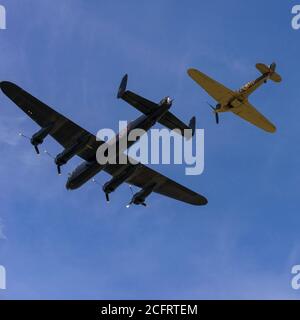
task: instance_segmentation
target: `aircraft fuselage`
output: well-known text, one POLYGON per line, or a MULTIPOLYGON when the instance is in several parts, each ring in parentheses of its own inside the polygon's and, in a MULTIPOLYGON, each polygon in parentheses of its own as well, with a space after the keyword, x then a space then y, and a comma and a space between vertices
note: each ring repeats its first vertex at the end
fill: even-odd
MULTIPOLYGON (((167 113, 171 106, 172 102, 170 98, 166 98, 160 103, 159 107, 148 115, 143 115, 131 122, 129 124, 125 130, 121 131, 114 139, 115 148, 113 149, 117 151, 116 158, 118 159, 120 152, 126 151, 119 148, 120 139, 127 139, 131 131, 137 129, 141 129, 146 132, 152 128, 156 123, 158 121, 167 113)), ((76 189, 80 187, 98 173, 106 167, 98 163, 96 159, 90 162, 86 161, 79 165, 70 175, 66 184, 66 188, 70 190, 76 189)), ((127 149, 139 140, 140 136, 134 141, 127 141, 127 149)))
POLYGON ((220 113, 229 111, 240 106, 244 102, 246 102, 249 96, 250 95, 262 85, 267 82, 268 78, 269 78, 269 74, 266 74, 261 76, 255 80, 249 82, 239 89, 236 93, 235 97, 224 103, 217 105, 216 112, 220 112, 220 113))

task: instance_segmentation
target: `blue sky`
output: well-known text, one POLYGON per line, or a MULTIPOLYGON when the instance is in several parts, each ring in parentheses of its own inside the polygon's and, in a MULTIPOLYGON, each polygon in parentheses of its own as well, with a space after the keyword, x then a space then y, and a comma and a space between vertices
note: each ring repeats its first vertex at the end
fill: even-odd
MULTIPOLYGON (((0 191, 0 263, 6 267, 8 290, 0 292, 0 299, 140 299, 144 298, 195 299, 267 299, 288 298, 299 299, 300 293, 291 289, 291 267, 300 262, 299 225, 299 139, 300 98, 298 92, 300 33, 291 29, 291 8, 295 1, 240 1, 236 0, 184 1, 125 1, 42 0, 0 0, 7 10, 7 30, 0 32, 0 79, 13 81, 93 133, 104 127, 117 129, 118 120, 134 119, 140 114, 127 104, 115 98, 119 82, 124 73, 129 73, 129 88, 155 101, 169 95, 175 98, 173 113, 185 120, 196 114, 199 128, 205 128, 205 172, 199 177, 185 176, 183 166, 154 166, 157 170, 205 195, 209 201, 208 207, 193 207, 154 194, 149 197, 150 206, 125 209, 131 195, 129 188, 125 185, 112 195, 113 201, 107 206, 101 188, 89 182, 81 189, 71 192, 65 189, 66 174, 82 161, 74 158, 63 170, 65 175, 58 177, 51 159, 45 156, 37 157, 29 144, 17 135, 20 130, 30 136, 38 127, 4 96, 0 94, 0 191), (258 62, 269 63, 277 61, 278 69, 284 80, 280 85, 269 83, 251 96, 250 101, 277 125, 277 134, 270 135, 229 114, 221 114, 221 123, 218 127, 205 101, 214 102, 186 74, 187 67, 195 67, 235 90, 259 75, 254 66, 258 62)), ((44 145, 54 155, 62 149, 49 138, 44 145)), ((104 172, 96 177, 101 184, 110 179, 104 172)))

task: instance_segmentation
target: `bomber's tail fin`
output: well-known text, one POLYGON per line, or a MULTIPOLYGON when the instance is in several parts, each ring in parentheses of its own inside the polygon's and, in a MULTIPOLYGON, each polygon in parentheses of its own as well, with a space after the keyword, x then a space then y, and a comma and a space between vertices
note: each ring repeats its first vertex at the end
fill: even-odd
POLYGON ((276 65, 277 64, 273 63, 269 66, 266 65, 261 63, 257 63, 259 64, 256 64, 256 68, 264 75, 268 75, 271 80, 278 83, 282 81, 282 79, 280 75, 276 72, 276 65))
POLYGON ((192 131, 192 136, 194 136, 196 128, 196 118, 197 117, 193 116, 190 121, 189 124, 189 126, 192 131))
POLYGON ((125 74, 120 84, 117 96, 117 98, 122 98, 123 95, 126 90, 128 80, 128 76, 129 75, 125 74))
MULTIPOLYGON (((159 107, 160 107, 162 102, 166 102, 171 103, 171 101, 168 97, 164 99, 159 103, 156 103, 146 99, 133 92, 126 89, 128 80, 128 75, 126 74, 122 79, 121 83, 119 87, 117 97, 122 99, 141 112, 146 115, 148 115, 159 107)), ((194 135, 196 128, 196 118, 194 117, 190 120, 189 125, 186 124, 179 119, 172 113, 168 110, 158 121, 159 123, 171 130, 179 129, 181 135, 184 136, 189 139, 194 135), (191 129, 191 134, 187 137, 184 134, 186 129, 191 129)))

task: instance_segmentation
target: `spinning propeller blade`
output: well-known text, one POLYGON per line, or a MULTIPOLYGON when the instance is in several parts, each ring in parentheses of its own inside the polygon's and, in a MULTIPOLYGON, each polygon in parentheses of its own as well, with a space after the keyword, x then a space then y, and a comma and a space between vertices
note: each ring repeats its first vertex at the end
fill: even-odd
POLYGON ((207 103, 211 108, 213 111, 215 115, 216 123, 219 124, 219 115, 217 111, 218 109, 219 108, 215 107, 209 103, 207 101, 207 103))
POLYGON ((37 154, 39 155, 40 153, 38 146, 34 146, 34 148, 37 154))

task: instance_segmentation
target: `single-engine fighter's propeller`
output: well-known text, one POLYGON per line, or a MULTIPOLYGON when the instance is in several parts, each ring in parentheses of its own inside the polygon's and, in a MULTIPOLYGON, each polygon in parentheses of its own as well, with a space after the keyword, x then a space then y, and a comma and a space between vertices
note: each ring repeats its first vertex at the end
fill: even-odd
POLYGON ((219 124, 219 115, 217 111, 220 107, 220 105, 215 106, 217 107, 212 106, 209 102, 208 104, 212 109, 215 115, 216 123, 219 124))
POLYGON ((275 72, 276 68, 276 63, 273 62, 270 66, 270 68, 271 72, 275 72))

